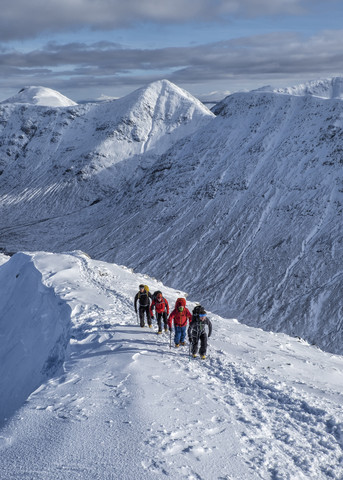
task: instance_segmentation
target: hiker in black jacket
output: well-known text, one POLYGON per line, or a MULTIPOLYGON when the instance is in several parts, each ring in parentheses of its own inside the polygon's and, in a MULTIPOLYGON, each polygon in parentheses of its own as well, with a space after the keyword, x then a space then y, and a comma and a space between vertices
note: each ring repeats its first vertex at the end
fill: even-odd
POLYGON ((134 306, 136 314, 137 312, 137 303, 139 300, 139 312, 140 326, 143 327, 145 326, 144 315, 145 313, 147 320, 150 329, 152 326, 150 312, 150 299, 152 296, 147 287, 142 284, 139 287, 139 291, 136 295, 134 301, 134 306))
POLYGON ((193 309, 192 316, 192 320, 189 326, 188 331, 188 335, 189 341, 191 345, 191 352, 193 357, 197 357, 198 345, 200 339, 200 346, 199 353, 201 358, 204 359, 206 358, 207 343, 207 338, 211 337, 212 329, 212 324, 206 315, 206 312, 202 306, 198 305, 193 309), (208 330, 208 336, 205 327, 207 324, 208 330))

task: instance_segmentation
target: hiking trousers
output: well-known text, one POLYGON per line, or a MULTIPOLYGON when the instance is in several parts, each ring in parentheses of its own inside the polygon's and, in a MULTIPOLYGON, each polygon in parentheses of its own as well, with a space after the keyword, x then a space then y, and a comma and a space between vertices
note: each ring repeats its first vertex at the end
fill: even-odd
POLYGON ((199 335, 193 336, 191 338, 191 352, 194 356, 197 353, 198 349, 199 339, 200 341, 200 347, 199 352, 200 356, 205 355, 206 355, 207 347, 207 333, 203 332, 199 335))
POLYGON ((157 317, 156 317, 158 325, 158 331, 161 332, 162 332, 162 320, 163 318, 164 328, 166 329, 168 328, 167 319, 167 313, 165 312, 160 312, 162 313, 157 313, 157 317))
POLYGON ((151 325, 151 321, 150 310, 149 305, 147 306, 139 306, 139 312, 140 326, 143 327, 144 327, 145 323, 145 318, 144 318, 146 315, 148 325, 151 325))

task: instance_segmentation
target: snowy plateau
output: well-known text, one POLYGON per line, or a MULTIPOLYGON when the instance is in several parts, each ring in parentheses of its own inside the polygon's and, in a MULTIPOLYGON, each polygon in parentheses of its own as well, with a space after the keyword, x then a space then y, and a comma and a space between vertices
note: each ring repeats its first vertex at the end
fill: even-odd
POLYGON ((79 105, 57 92, 43 87, 26 87, 0 105, 0 361, 0 480, 130 480, 134 479, 237 480, 266 480, 343 479, 343 334, 342 266, 343 252, 343 81, 339 77, 281 90, 268 88, 230 95, 210 110, 187 92, 165 80, 148 85, 120 99, 79 105), (190 358, 188 345, 176 350, 168 333, 156 336, 156 328, 139 328, 132 301, 140 283, 148 284, 151 290, 162 290, 172 307, 179 296, 185 296, 190 310, 199 301, 207 310, 214 327, 206 360, 190 358))

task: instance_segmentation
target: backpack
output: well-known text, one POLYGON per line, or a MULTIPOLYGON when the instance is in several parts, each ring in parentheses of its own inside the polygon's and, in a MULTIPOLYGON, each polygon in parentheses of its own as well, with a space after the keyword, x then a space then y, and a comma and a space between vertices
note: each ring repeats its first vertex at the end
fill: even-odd
POLYGON ((196 305, 198 306, 195 306, 193 310, 192 315, 196 315, 196 316, 200 314, 204 314, 206 313, 204 309, 201 305, 196 305))
MULTIPOLYGON (((144 294, 147 294, 148 296, 149 292, 149 287, 146 285, 144 285, 144 294)), ((138 298, 140 299, 141 293, 139 290, 138 294, 138 298)))

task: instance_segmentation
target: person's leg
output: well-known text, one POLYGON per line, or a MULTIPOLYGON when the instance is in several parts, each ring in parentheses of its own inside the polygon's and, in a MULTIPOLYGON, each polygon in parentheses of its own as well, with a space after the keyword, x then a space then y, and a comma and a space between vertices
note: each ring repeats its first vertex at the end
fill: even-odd
POLYGON ((198 337, 197 335, 193 335, 191 338, 191 343, 192 341, 191 347, 191 351, 192 355, 196 355, 198 350, 198 337))
POLYGON ((200 356, 204 356, 206 355, 207 347, 207 335, 206 333, 202 333, 200 339, 201 344, 199 352, 200 356))
POLYGON ((168 318, 167 313, 168 312, 163 312, 162 317, 163 315, 164 329, 166 332, 168 329, 167 316, 168 318))
POLYGON ((140 306, 139 308, 139 312, 140 326, 143 327, 145 326, 144 316, 145 308, 140 306))
POLYGON ((185 326, 183 327, 181 327, 181 332, 180 343, 184 343, 185 342, 186 334, 187 327, 185 326))
POLYGON ((157 317, 158 331, 160 334, 162 331, 162 315, 161 313, 157 313, 157 317))
POLYGON ((177 326, 173 327, 175 328, 174 343, 178 345, 179 345, 180 341, 181 333, 181 327, 177 326))
POLYGON ((152 325, 150 311, 149 305, 148 307, 145 307, 145 309, 147 320, 148 325, 150 326, 152 325))

